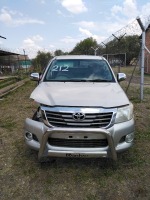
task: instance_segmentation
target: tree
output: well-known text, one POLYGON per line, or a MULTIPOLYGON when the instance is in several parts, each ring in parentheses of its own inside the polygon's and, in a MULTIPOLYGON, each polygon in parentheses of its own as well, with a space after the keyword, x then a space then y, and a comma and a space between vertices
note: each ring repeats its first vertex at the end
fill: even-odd
POLYGON ((61 50, 59 49, 55 51, 54 54, 56 56, 64 55, 64 52, 61 50))
POLYGON ((52 59, 53 56, 52 56, 50 52, 44 53, 46 52, 38 51, 36 58, 34 58, 32 62, 34 67, 35 67, 40 71, 42 71, 47 65, 50 59, 52 59))
POLYGON ((73 50, 69 53, 71 54, 78 55, 94 55, 94 50, 90 47, 94 47, 94 48, 98 46, 98 44, 96 40, 91 37, 86 39, 85 39, 82 41, 78 43, 77 43, 73 50))
POLYGON ((139 36, 135 35, 133 36, 129 36, 125 37, 125 48, 127 55, 127 62, 128 66, 133 58, 138 58, 138 57, 140 50, 140 41, 139 36))
POLYGON ((128 66, 133 58, 137 58, 139 54, 140 50, 140 43, 139 36, 135 35, 132 36, 125 36, 119 40, 118 40, 115 38, 111 41, 107 43, 105 48, 104 48, 108 55, 109 54, 113 54, 126 53, 126 63, 128 66), (107 52, 106 50, 107 47, 107 52))

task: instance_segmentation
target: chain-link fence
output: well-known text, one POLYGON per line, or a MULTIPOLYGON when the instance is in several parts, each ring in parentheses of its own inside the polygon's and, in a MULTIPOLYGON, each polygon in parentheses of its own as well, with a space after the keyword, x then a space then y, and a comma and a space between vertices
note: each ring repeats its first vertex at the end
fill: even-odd
POLYGON ((101 43, 101 45, 107 49, 108 52, 109 45, 106 45, 111 43, 111 41, 115 40, 119 42, 117 44, 119 49, 120 42, 124 36, 132 36, 137 35, 141 41, 141 48, 139 51, 139 56, 135 57, 130 60, 130 63, 126 67, 126 62, 127 56, 126 52, 122 53, 123 52, 117 53, 119 52, 110 52, 109 50, 109 54, 104 54, 105 58, 109 61, 113 69, 116 74, 119 72, 123 72, 127 74, 126 91, 126 93, 129 89, 130 85, 139 87, 141 95, 140 96, 141 100, 143 100, 143 95, 144 87, 150 87, 150 75, 147 74, 150 74, 150 15, 148 16, 144 16, 142 20, 138 17, 131 23, 121 29, 113 34, 111 36, 101 43), (143 36, 143 30, 145 35, 143 36), (144 21, 144 25, 143 24, 144 21), (144 30, 143 29, 144 26, 144 30))

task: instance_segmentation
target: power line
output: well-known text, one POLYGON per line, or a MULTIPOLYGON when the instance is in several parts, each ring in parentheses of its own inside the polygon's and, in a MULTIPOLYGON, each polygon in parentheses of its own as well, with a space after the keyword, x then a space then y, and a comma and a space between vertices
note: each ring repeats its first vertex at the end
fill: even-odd
POLYGON ((5 37, 1 36, 0 37, 0 38, 7 39, 5 37))

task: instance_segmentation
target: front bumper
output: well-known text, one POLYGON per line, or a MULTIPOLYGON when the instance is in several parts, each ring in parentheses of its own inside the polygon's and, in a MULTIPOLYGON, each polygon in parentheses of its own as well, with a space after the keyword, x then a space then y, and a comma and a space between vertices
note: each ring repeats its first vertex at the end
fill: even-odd
POLYGON ((133 142, 128 143, 124 141, 124 142, 119 143, 120 139, 128 134, 133 133, 134 133, 134 121, 133 119, 127 122, 116 124, 108 129, 96 128, 57 128, 59 127, 51 128, 47 127, 46 125, 41 122, 38 122, 31 119, 27 118, 25 122, 25 130, 24 132, 26 144, 31 148, 37 150, 39 150, 38 156, 39 160, 43 157, 48 157, 46 156, 55 157, 109 157, 113 159, 113 160, 117 160, 117 152, 125 151, 126 150, 132 146, 133 142), (106 138, 108 142, 108 146, 107 147, 95 148, 79 148, 65 147, 61 147, 53 146, 48 143, 48 138, 64 138, 69 139, 70 136, 77 139, 82 139, 86 136, 89 139, 102 139, 106 138), (31 133, 35 135, 38 140, 39 141, 37 141, 33 139, 29 139, 26 137, 26 133, 31 133))

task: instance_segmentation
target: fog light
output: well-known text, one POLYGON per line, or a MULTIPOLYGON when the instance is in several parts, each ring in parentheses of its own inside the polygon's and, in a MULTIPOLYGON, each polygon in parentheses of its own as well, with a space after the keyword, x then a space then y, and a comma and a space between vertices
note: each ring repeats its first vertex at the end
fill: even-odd
POLYGON ((28 132, 26 132, 26 138, 30 140, 34 139, 33 138, 32 133, 28 132))
POLYGON ((131 134, 126 135, 125 141, 128 143, 131 143, 133 141, 134 137, 134 133, 129 133, 131 134))

